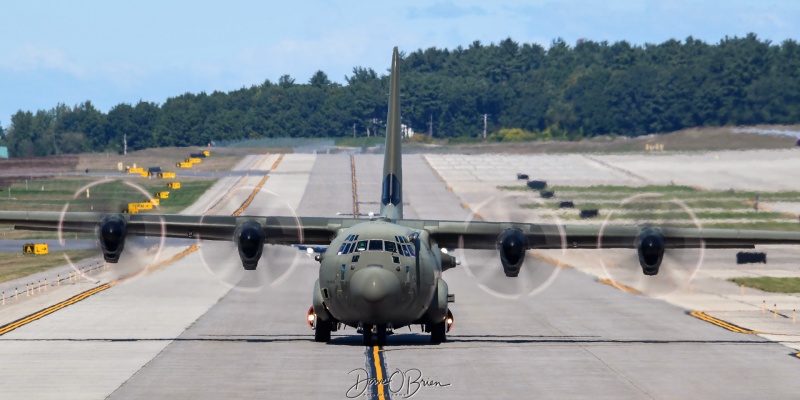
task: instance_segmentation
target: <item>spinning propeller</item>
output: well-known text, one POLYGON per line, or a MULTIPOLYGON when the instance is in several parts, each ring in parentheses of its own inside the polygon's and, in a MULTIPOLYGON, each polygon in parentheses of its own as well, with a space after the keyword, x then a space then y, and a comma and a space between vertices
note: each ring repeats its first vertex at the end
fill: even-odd
POLYGON ((684 201, 670 199, 658 194, 641 194, 624 199, 617 207, 609 209, 600 231, 599 260, 608 280, 616 284, 630 286, 649 295, 658 297, 667 296, 688 287, 702 264, 705 250, 703 241, 699 239, 682 239, 666 243, 660 229, 666 227, 687 227, 701 229, 701 224, 694 212, 684 201), (629 249, 602 249, 603 232, 609 227, 616 224, 633 225, 644 227, 637 238, 637 253, 631 253, 629 249))
MULTIPOLYGON (((566 241, 561 221, 555 211, 548 208, 541 199, 519 194, 500 194, 489 198, 475 206, 466 220, 466 230, 479 221, 510 222, 509 227, 495 240, 495 251, 477 250, 458 250, 458 256, 466 273, 477 280, 478 286, 486 292, 499 298, 510 299, 536 295, 548 287, 558 275, 560 269, 554 256, 563 255, 566 247, 566 241), (525 225, 533 223, 546 224, 559 227, 543 236, 549 247, 557 249, 544 251, 532 250, 525 250, 529 243, 521 228, 525 225)), ((463 245, 464 236, 460 239, 463 245)))
MULTIPOLYGON (((233 242, 223 241, 203 240, 202 234, 195 235, 201 262, 207 271, 225 285, 237 290, 256 291, 264 287, 271 287, 281 283, 288 277, 298 262, 299 253, 294 247, 270 244, 270 233, 292 238, 297 243, 303 243, 301 223, 294 208, 275 192, 257 186, 239 186, 220 196, 216 203, 222 207, 212 207, 212 210, 229 215, 232 213, 241 219, 233 235, 233 242), (277 216, 269 219, 257 217, 262 215, 277 216)), ((204 214, 201 220, 201 226, 209 216, 204 214)))

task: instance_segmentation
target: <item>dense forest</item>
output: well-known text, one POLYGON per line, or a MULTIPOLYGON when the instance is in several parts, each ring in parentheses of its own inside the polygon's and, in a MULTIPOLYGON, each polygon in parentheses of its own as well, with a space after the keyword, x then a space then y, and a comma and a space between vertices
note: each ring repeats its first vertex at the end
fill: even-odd
MULTIPOLYGON (((573 46, 555 39, 547 49, 537 44, 520 44, 509 39, 488 46, 476 41, 466 48, 418 50, 400 57, 403 123, 422 133, 432 131, 435 138, 478 137, 482 134, 485 113, 489 132, 516 128, 528 133, 527 138, 574 140, 578 138, 609 134, 633 136, 699 126, 773 124, 794 124, 800 122, 800 45, 791 39, 777 45, 751 35, 724 39, 715 45, 691 38, 637 46, 624 41, 617 43, 581 41, 573 46)), ((179 95, 161 103, 118 104, 107 113, 100 112, 89 101, 73 106, 61 104, 50 110, 16 112, 1 142, 9 146, 12 156, 40 156, 87 151, 121 151, 124 133, 130 150, 149 147, 203 145, 210 141, 268 137, 339 137, 370 132, 383 132, 381 125, 387 114, 388 77, 371 69, 356 67, 343 85, 334 83, 320 70, 305 85, 285 74, 279 80, 225 93, 221 92, 179 95)))

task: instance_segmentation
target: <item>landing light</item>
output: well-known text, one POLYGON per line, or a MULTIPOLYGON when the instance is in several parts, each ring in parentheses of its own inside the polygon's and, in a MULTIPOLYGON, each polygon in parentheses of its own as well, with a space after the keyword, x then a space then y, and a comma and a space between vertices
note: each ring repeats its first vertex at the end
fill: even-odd
POLYGON ((442 253, 447 254, 448 254, 448 249, 446 248, 442 248, 441 251, 442 253))
POLYGON ((314 249, 310 247, 309 246, 306 250, 306 251, 308 254, 312 254, 314 253, 314 249))
POLYGON ((312 307, 309 307, 307 314, 307 322, 309 326, 310 329, 314 330, 315 328, 315 323, 316 315, 313 309, 313 305, 312 307))

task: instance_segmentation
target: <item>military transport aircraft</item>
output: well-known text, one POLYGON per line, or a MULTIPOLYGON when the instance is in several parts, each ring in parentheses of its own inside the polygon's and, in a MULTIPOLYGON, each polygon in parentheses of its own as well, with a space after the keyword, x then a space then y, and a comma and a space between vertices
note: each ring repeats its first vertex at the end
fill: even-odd
POLYGON ((369 219, 312 217, 163 215, 147 214, 108 214, 92 212, 44 212, 0 211, 0 223, 14 224, 16 229, 39 230, 61 230, 67 232, 95 232, 106 262, 114 263, 120 259, 127 235, 142 236, 159 232, 167 237, 188 238, 235 242, 244 270, 255 270, 262 255, 264 245, 304 245, 325 251, 315 257, 320 262, 319 277, 313 288, 309 321, 315 329, 315 341, 328 343, 332 332, 345 325, 357 328, 366 345, 372 344, 374 334, 378 345, 385 345, 387 332, 409 325, 421 325, 433 344, 443 342, 453 322, 453 315, 448 309, 448 286, 442 277, 444 271, 456 267, 458 261, 442 249, 496 249, 505 275, 510 278, 518 277, 527 249, 598 248, 635 248, 644 275, 657 275, 666 249, 697 247, 714 248, 750 248, 757 244, 800 244, 800 232, 782 232, 661 227, 617 226, 610 227, 507 222, 412 220, 403 218, 398 52, 396 47, 393 52, 380 214, 369 219))

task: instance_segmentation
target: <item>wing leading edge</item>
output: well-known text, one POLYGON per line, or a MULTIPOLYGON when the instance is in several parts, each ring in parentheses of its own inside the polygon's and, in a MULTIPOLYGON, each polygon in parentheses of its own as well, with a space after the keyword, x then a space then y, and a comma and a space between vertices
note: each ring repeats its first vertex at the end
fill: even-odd
MULTIPOLYGON (((416 229, 424 229, 430 232, 432 237, 442 248, 494 249, 498 239, 506 230, 515 228, 521 230, 528 240, 528 249, 579 248, 583 249, 600 248, 637 248, 636 240, 646 227, 630 226, 606 226, 535 224, 528 224, 478 221, 468 222, 461 222, 426 220, 404 220, 397 223, 416 229)), ((664 248, 751 248, 756 245, 785 245, 800 244, 800 232, 768 231, 758 230, 709 229, 667 227, 656 228, 664 235, 664 248)))
MULTIPOLYGON (((236 227, 247 221, 256 221, 263 227, 267 244, 291 244, 328 245, 340 229, 353 225, 359 220, 336 218, 312 217, 256 216, 209 216, 162 214, 117 214, 127 222, 127 235, 140 236, 160 236, 180 238, 195 238, 206 240, 233 241, 236 227)), ((70 212, 66 213, 52 212, 0 211, 0 223, 14 225, 15 229, 46 231, 56 231, 60 229, 64 232, 79 233, 95 233, 99 223, 108 214, 89 212, 70 212)))

